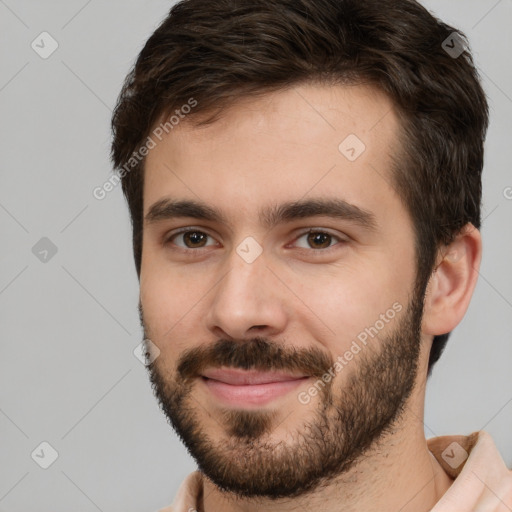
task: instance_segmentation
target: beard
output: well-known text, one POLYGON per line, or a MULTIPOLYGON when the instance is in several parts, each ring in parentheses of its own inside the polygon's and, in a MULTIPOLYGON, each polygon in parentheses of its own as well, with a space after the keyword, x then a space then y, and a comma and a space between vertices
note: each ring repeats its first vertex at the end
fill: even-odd
MULTIPOLYGON (((384 338, 377 338, 362 349, 342 373, 350 371, 341 385, 336 377, 319 389, 315 411, 313 399, 307 407, 297 401, 297 408, 304 407, 304 418, 295 426, 286 426, 286 417, 279 422, 280 411, 273 409, 240 409, 216 408, 214 413, 209 412, 193 397, 193 390, 204 368, 222 366, 263 371, 280 370, 321 378, 335 365, 333 358, 318 348, 298 349, 277 344, 260 337, 242 341, 222 339, 211 345, 189 349, 180 355, 174 373, 165 372, 157 359, 147 366, 153 390, 163 412, 203 474, 221 490, 240 498, 265 498, 273 500, 298 497, 320 489, 348 471, 373 447, 398 425, 416 381, 420 349, 423 296, 417 289, 402 316, 396 318, 396 328, 384 338), (222 427, 221 438, 213 438, 204 421, 213 419, 222 427), (272 433, 281 425, 287 428, 285 441, 272 439, 272 433)), ((147 331, 143 319, 142 306, 138 304, 146 340, 147 331)))

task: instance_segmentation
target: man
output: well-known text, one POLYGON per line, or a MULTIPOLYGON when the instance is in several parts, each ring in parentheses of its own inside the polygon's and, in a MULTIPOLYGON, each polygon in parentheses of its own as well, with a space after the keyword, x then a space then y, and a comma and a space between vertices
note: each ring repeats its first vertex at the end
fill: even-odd
POLYGON ((199 466, 182 484, 169 511, 243 512, 308 510, 449 512, 512 510, 512 476, 487 432, 425 440, 423 420, 426 381, 450 334, 465 314, 476 283, 481 256, 480 214, 483 143, 488 120, 487 103, 462 34, 439 21, 413 0, 188 0, 178 3, 147 42, 125 83, 114 114, 112 155, 131 211, 135 260, 140 282, 140 308, 151 382, 164 413, 199 466))

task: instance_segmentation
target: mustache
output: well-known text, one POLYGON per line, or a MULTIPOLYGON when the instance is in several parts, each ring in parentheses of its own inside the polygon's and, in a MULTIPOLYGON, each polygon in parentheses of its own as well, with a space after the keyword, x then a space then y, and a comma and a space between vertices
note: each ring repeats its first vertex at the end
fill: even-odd
POLYGON ((260 371, 284 370, 293 373, 303 373, 310 376, 320 378, 333 366, 334 362, 331 357, 315 347, 300 349, 293 347, 288 348, 269 341, 261 337, 256 337, 249 340, 237 341, 226 339, 217 340, 214 344, 207 346, 195 347, 182 353, 178 360, 177 371, 180 378, 188 380, 198 377, 209 367, 227 367, 246 370, 253 369, 260 371))
MULTIPOLYGON (((255 337, 244 341, 222 338, 210 345, 200 346, 186 350, 179 356, 177 364, 177 376, 185 381, 189 381, 198 377, 209 367, 226 367, 236 369, 266 371, 287 371, 291 373, 301 373, 313 377, 321 378, 335 365, 335 360, 328 354, 316 347, 305 348, 287 347, 268 340, 262 337, 255 337)), ((138 309, 140 322, 146 338, 146 328, 141 300, 139 297, 138 309)), ((148 369, 152 369, 156 361, 149 365, 148 369)))

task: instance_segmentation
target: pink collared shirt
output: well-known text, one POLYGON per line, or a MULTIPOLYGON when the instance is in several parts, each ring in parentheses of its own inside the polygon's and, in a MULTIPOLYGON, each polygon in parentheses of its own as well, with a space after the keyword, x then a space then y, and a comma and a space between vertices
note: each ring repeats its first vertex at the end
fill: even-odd
MULTIPOLYGON (((448 490, 430 512, 512 512, 512 471, 505 464, 492 438, 487 432, 482 430, 466 436, 457 435, 436 437, 427 440, 429 450, 441 465, 443 469, 454 481, 448 490)), ((179 488, 172 505, 159 510, 159 512, 197 512, 203 489, 202 474, 196 470, 187 476, 179 488)))

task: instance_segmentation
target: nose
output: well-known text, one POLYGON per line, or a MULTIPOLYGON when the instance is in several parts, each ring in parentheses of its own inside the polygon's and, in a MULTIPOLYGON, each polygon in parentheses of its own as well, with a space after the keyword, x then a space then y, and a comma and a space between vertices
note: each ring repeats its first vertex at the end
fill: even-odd
POLYGON ((230 257, 225 275, 215 287, 211 296, 210 305, 206 318, 208 329, 217 337, 243 339, 258 336, 274 336, 284 331, 286 326, 288 316, 286 312, 285 296, 283 286, 267 266, 267 259, 264 252, 252 263, 245 262, 234 250, 230 257))

